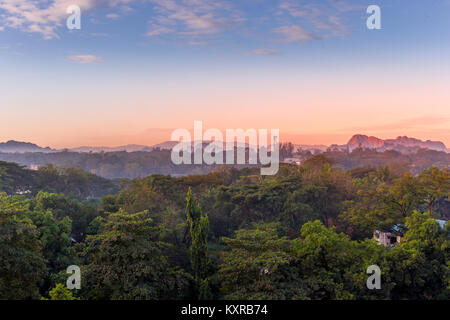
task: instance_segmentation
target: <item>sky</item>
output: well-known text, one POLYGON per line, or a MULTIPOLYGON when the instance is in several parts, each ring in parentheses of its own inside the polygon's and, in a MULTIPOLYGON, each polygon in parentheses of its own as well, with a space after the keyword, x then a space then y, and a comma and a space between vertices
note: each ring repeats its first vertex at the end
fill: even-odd
POLYGON ((281 140, 305 144, 344 144, 355 134, 366 134, 388 139, 406 135, 425 140, 439 140, 450 146, 450 0, 369 0, 133 0, 0 0, 0 141, 14 140, 27 141, 54 148, 135 144, 150 145, 170 139, 170 133, 177 128, 191 129, 195 120, 202 120, 204 128, 235 129, 280 129, 281 140), (378 5, 381 10, 381 30, 369 30, 366 25, 368 5, 378 5), (81 7, 81 29, 68 30, 66 24, 70 4, 81 7))

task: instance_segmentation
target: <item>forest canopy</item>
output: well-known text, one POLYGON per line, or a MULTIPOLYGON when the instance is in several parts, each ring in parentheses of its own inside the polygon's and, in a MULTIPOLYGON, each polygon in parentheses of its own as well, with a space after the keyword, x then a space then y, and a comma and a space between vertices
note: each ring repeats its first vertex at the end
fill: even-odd
POLYGON ((11 163, 0 163, 0 299, 238 299, 450 299, 450 224, 440 225, 435 219, 448 220, 450 216, 450 171, 430 166, 416 175, 399 166, 359 167, 348 170, 336 165, 333 159, 320 155, 306 160, 301 166, 283 165, 276 176, 260 176, 257 168, 235 168, 223 166, 207 174, 176 177, 158 174, 117 182, 98 177, 79 168, 59 168, 49 165, 33 171, 11 163), (392 248, 382 246, 373 239, 373 230, 386 230, 394 225, 403 225, 402 241, 392 248), (368 290, 366 268, 371 265, 378 265, 383 273, 381 290, 368 290), (81 289, 68 290, 65 286, 67 277, 66 268, 71 265, 80 266, 82 275, 81 289))

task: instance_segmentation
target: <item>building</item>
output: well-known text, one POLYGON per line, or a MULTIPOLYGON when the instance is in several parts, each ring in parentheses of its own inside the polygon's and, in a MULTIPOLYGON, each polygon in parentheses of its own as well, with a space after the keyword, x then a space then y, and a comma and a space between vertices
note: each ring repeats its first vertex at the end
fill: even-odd
POLYGON ((375 230, 373 236, 374 239, 380 244, 386 247, 391 248, 393 247, 402 241, 403 237, 404 236, 395 233, 390 230, 388 231, 375 230))
POLYGON ((282 163, 286 163, 296 165, 301 165, 302 161, 302 159, 293 157, 294 158, 285 158, 282 162, 282 163))
MULTIPOLYGON (((406 231, 406 227, 403 225, 394 225, 391 229, 375 230, 373 234, 373 239, 379 243, 379 244, 384 246, 388 248, 391 248, 398 244, 403 240, 403 236, 406 231)), ((443 230, 447 221, 443 220, 439 220, 435 219, 435 220, 439 225, 443 230)))

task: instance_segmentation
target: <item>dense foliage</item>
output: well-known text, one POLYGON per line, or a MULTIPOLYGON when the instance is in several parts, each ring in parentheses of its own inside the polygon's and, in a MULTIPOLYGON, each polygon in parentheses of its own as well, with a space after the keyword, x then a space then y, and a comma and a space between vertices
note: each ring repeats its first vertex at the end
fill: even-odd
POLYGON ((81 200, 91 198, 100 198, 109 194, 118 192, 119 188, 116 183, 106 179, 85 171, 79 167, 72 167, 58 168, 51 164, 47 164, 43 165, 36 170, 29 170, 15 163, 4 162, 0 161, 0 192, 5 192, 9 194, 15 194, 34 195, 41 191, 59 193, 63 193, 75 199, 81 200))
POLYGON ((240 169, 224 167, 207 174, 179 177, 153 175, 126 181, 119 192, 115 184, 81 171, 72 174, 66 170, 47 167, 46 171, 29 171, 9 163, 0 165, 0 231, 0 299, 193 299, 450 299, 450 222, 442 228, 435 219, 449 220, 450 216, 450 170, 430 166, 416 175, 397 166, 361 167, 345 170, 324 154, 309 159, 301 166, 283 165, 276 176, 260 176, 257 168, 240 169), (392 248, 386 248, 372 239, 373 230, 390 228, 395 224, 403 227, 403 241, 392 248), (81 266, 81 289, 68 291, 64 286, 67 277, 66 268, 73 264, 81 266), (366 285, 369 265, 378 265, 383 273, 381 290, 369 290, 366 285), (92 187, 101 195, 101 201, 92 201, 92 187), (17 186, 27 186, 29 193, 20 193, 17 186), (88 177, 89 184, 83 185, 81 177, 88 177))

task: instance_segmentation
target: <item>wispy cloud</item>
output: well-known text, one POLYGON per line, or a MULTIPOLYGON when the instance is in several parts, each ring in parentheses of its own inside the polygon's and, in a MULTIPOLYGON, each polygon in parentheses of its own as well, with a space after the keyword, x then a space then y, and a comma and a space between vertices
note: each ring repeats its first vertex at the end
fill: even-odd
POLYGON ((291 26, 287 26, 279 27, 273 30, 273 32, 281 35, 282 37, 281 41, 293 43, 298 42, 305 42, 313 40, 317 40, 320 39, 319 37, 312 32, 298 25, 289 25, 291 26))
POLYGON ((192 46, 205 46, 209 43, 205 41, 189 41, 188 44, 192 46))
POLYGON ((107 14, 106 17, 106 18, 111 19, 118 19, 120 16, 118 14, 114 13, 109 13, 111 14, 107 14))
POLYGON ((348 28, 344 22, 344 17, 345 13, 356 9, 360 9, 363 7, 351 5, 343 0, 331 0, 320 2, 310 2, 289 0, 285 0, 280 3, 278 10, 278 15, 286 17, 291 21, 291 25, 282 26, 273 31, 280 34, 284 37, 283 41, 296 42, 303 42, 312 40, 346 36, 349 32, 348 28))
POLYGON ((196 38, 218 34, 232 28, 241 19, 230 4, 222 1, 216 0, 150 0, 154 6, 154 11, 158 14, 149 21, 149 28, 147 32, 147 36, 156 36, 166 34, 175 34, 179 36, 187 36, 196 38))
MULTIPOLYGON (((5 13, 0 14, 0 20, 3 23, 2 27, 19 29, 26 32, 39 33, 46 39, 58 37, 56 33, 56 28, 62 25, 62 21, 68 16, 66 12, 67 9, 74 1, 56 0, 50 1, 28 0, 0 0, 0 7, 5 13)), ((83 9, 89 9, 95 4, 95 0, 79 0, 78 5, 83 9)))
POLYGON ((155 36, 157 36, 165 34, 169 34, 175 32, 175 29, 174 29, 164 26, 159 25, 152 23, 151 22, 149 30, 147 31, 146 35, 150 37, 155 36))
MULTIPOLYGON (((262 35, 259 30, 270 30, 281 42, 300 43, 320 39, 345 36, 349 32, 345 22, 345 14, 357 7, 347 4, 347 0, 302 1, 296 0, 260 0, 256 3, 241 5, 239 1, 221 0, 145 0, 138 3, 142 6, 151 7, 151 14, 144 34, 149 37, 173 37, 182 38, 189 44, 205 44, 229 32, 239 36, 257 38, 267 40, 267 34, 262 35), (260 17, 255 17, 254 12, 250 12, 251 5, 264 7, 260 17)), ((135 0, 0 0, 0 30, 11 28, 42 35, 44 39, 58 38, 58 29, 63 27, 68 16, 66 9, 73 4, 77 4, 82 10, 82 14, 101 5, 114 8, 113 12, 102 14, 103 18, 114 20, 135 10, 130 7, 139 1, 135 0)), ((96 17, 90 16, 90 22, 95 23, 102 23, 96 17)), ((252 54, 272 54, 264 51, 257 51, 252 54)))
POLYGON ((73 55, 75 56, 70 56, 66 57, 71 61, 80 64, 93 64, 101 62, 105 61, 104 60, 103 58, 95 55, 73 55))
POLYGON ((274 49, 256 49, 249 52, 250 55, 277 55, 281 53, 278 50, 274 49))
MULTIPOLYGON (((25 32, 36 33, 41 34, 44 39, 49 39, 58 38, 57 28, 62 26, 68 16, 67 9, 70 5, 76 4, 81 8, 83 12, 91 9, 105 1, 102 0, 79 0, 75 1, 71 0, 0 0, 0 28, 12 28, 21 30, 25 32)), ((133 0, 115 0, 109 3, 112 6, 123 4, 127 4, 133 0)))

